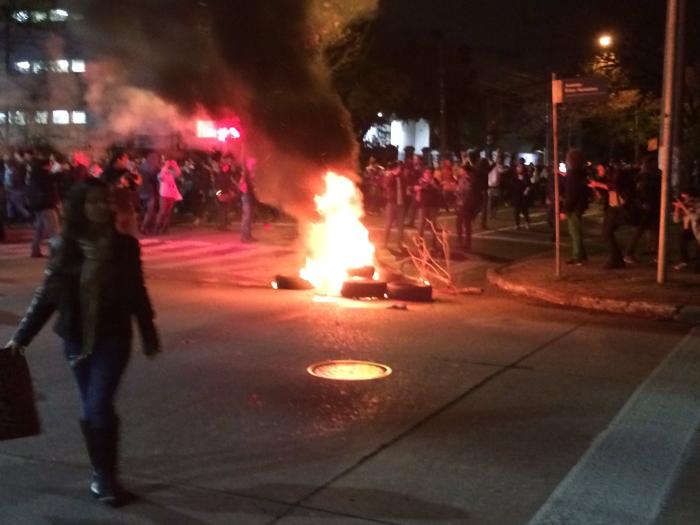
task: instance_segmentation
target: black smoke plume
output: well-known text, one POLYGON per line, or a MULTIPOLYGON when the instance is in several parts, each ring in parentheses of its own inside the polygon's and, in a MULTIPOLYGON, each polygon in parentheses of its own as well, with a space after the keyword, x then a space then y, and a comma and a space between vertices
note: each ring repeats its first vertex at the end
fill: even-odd
MULTIPOLYGON (((85 37, 100 57, 118 61, 135 87, 149 90, 178 107, 184 115, 193 114, 202 108, 214 118, 224 118, 234 114, 240 117, 247 142, 260 162, 262 173, 259 184, 277 201, 294 207, 298 201, 310 202, 309 193, 318 189, 319 174, 325 166, 352 171, 355 167, 356 147, 349 115, 331 86, 329 73, 322 59, 320 39, 324 31, 316 25, 321 18, 311 11, 319 6, 318 0, 132 0, 84 0, 77 8, 85 16, 81 24, 85 37)), ((374 0, 337 0, 322 3, 327 7, 374 4, 374 0)))

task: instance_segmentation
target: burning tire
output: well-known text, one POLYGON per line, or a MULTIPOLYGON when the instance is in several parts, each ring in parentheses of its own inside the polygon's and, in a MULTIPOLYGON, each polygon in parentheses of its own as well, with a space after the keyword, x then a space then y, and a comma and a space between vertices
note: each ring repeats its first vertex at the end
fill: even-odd
POLYGON ((378 273, 379 279, 388 283, 404 280, 404 275, 391 269, 387 268, 379 268, 378 273))
POLYGON ((382 281, 378 281, 366 278, 356 278, 345 282, 344 281, 341 291, 341 296, 348 298, 383 298, 387 293, 387 283, 382 281))
POLYGON ((426 284, 416 281, 404 281, 388 282, 387 289, 388 297, 391 299, 416 302, 432 302, 432 287, 430 284, 426 284))
POLYGON ((292 290, 307 290, 315 288, 310 282, 305 280, 300 277, 295 276, 291 276, 277 275, 273 282, 273 287, 277 289, 292 290))

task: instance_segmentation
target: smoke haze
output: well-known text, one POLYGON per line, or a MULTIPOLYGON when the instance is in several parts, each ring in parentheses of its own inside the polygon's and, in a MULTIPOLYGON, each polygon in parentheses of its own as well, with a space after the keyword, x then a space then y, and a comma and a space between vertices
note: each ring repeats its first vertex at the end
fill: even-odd
POLYGON ((79 9, 84 13, 83 36, 101 56, 118 62, 124 75, 117 83, 108 84, 98 75, 92 78, 89 95, 91 107, 102 110, 113 131, 123 133, 147 118, 152 111, 175 123, 175 131, 185 117, 204 112, 216 119, 234 113, 241 119, 246 146, 260 161, 259 188, 263 194, 294 212, 310 205, 310 192, 318 189, 322 170, 329 166, 347 172, 355 169, 357 149, 349 115, 331 86, 330 74, 322 59, 323 46, 341 34, 344 26, 358 17, 371 16, 377 0, 267 0, 263 1, 125 0, 119 1, 84 1, 79 9), (121 121, 109 116, 125 108, 131 117, 121 121), (146 118, 136 118, 142 110, 146 118))

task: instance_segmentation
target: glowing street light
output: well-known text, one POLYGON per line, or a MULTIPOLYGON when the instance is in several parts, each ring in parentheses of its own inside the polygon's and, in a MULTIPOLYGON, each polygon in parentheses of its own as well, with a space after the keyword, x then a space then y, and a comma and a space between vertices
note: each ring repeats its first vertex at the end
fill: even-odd
POLYGON ((600 36, 599 35, 598 42, 599 46, 603 48, 608 48, 612 45, 613 41, 612 36, 608 34, 604 34, 600 36))

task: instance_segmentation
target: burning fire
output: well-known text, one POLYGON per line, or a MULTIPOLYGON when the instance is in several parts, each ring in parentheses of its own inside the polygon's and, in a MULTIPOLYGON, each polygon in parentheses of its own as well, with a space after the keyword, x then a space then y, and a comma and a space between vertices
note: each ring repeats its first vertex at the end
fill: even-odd
POLYGON ((314 198, 318 212, 323 218, 322 222, 312 224, 307 243, 308 251, 305 268, 300 271, 300 276, 313 284, 318 292, 330 295, 339 294, 344 281, 348 280, 348 270, 373 265, 375 249, 369 240, 369 233, 360 220, 363 215, 362 199, 354 183, 349 179, 329 171, 325 177, 326 191, 324 195, 318 195, 314 198))

